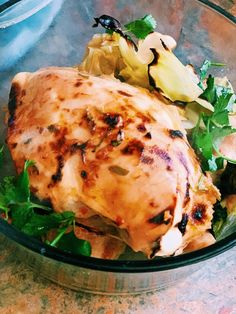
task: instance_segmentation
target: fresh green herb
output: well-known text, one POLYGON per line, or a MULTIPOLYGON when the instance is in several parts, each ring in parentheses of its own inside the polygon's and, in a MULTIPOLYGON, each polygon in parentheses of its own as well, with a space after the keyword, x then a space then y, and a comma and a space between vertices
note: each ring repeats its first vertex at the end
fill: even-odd
POLYGON ((206 88, 200 97, 210 102, 214 108, 214 112, 209 114, 201 113, 197 124, 193 130, 191 139, 193 147, 199 155, 202 161, 202 166, 203 170, 215 171, 222 168, 224 164, 224 160, 227 160, 232 163, 236 163, 236 161, 229 158, 220 153, 219 148, 222 139, 226 136, 236 132, 236 129, 232 128, 229 121, 229 115, 233 108, 236 98, 235 94, 233 94, 231 89, 216 85, 214 77, 209 75, 206 88), (201 127, 203 121, 204 127, 201 127))
POLYGON ((220 240, 232 234, 236 229, 236 206, 233 210, 229 211, 224 206, 223 208, 219 202, 215 208, 214 215, 212 225, 212 229, 216 240, 220 240))
MULTIPOLYGON (((90 256, 91 254, 91 246, 90 242, 83 240, 79 239, 75 236, 74 231, 67 233, 68 228, 67 226, 63 226, 59 228, 56 236, 51 242, 47 241, 45 242, 50 245, 58 248, 64 251, 75 254, 81 254, 86 256, 90 256)), ((74 220, 70 222, 74 224, 74 220)))
POLYGON ((114 166, 109 166, 109 168, 108 168, 110 172, 114 173, 120 176, 126 176, 129 172, 128 170, 117 165, 112 165, 114 166))
POLYGON ((16 227, 21 229, 29 218, 30 218, 33 213, 33 208, 41 209, 46 210, 52 210, 42 205, 31 202, 30 198, 29 177, 28 172, 28 168, 33 165, 33 162, 27 161, 21 174, 17 177, 9 176, 5 177, 0 185, 0 211, 2 211, 5 216, 5 218, 7 221, 9 212, 11 212, 13 223, 16 227))
POLYGON ((30 217, 26 223, 22 228, 22 231, 31 236, 34 236, 39 237, 44 235, 49 231, 53 229, 57 229, 62 227, 66 227, 66 229, 73 224, 75 217, 75 216, 73 212, 65 211, 67 212, 59 213, 53 213, 46 215, 40 215, 35 213, 30 217))
POLYGON ((231 88, 220 86, 215 84, 215 79, 210 74, 206 82, 207 86, 203 93, 200 95, 200 99, 201 98, 208 101, 209 102, 213 105, 214 105, 220 96, 227 96, 225 95, 233 94, 231 88))
POLYGON ((119 146, 122 142, 123 141, 116 140, 112 140, 111 143, 112 146, 115 147, 119 146))
POLYGON ((156 21, 153 17, 153 16, 149 14, 150 15, 145 15, 143 18, 135 20, 129 23, 124 25, 127 31, 133 34, 139 39, 143 39, 150 33, 154 31, 157 25, 156 21))
POLYGON ((215 79, 210 74, 206 82, 207 86, 203 93, 199 97, 208 101, 212 104, 214 104, 216 102, 217 96, 215 83, 215 79))
POLYGON ((200 69, 199 74, 200 81, 198 85, 200 85, 198 86, 204 90, 204 86, 203 81, 206 79, 208 71, 212 66, 224 66, 226 65, 222 63, 218 63, 207 60, 205 60, 202 65, 200 69))
POLYGON ((16 198, 17 202, 30 202, 30 186, 28 170, 30 167, 34 166, 34 162, 33 161, 29 161, 27 160, 24 165, 23 171, 20 174, 16 179, 15 189, 16 193, 16 198))
POLYGON ((74 232, 68 232, 70 233, 63 234, 63 235, 59 240, 57 245, 57 248, 61 249, 70 253, 77 254, 81 254, 86 256, 90 256, 91 254, 91 247, 90 242, 79 239, 75 236, 74 232))
MULTIPOLYGON (((49 231, 57 229, 57 236, 50 242, 47 241, 47 244, 54 246, 62 239, 69 228, 74 228, 75 220, 75 214, 72 212, 66 211, 62 213, 53 213, 51 208, 31 201, 30 184, 28 171, 29 167, 35 166, 33 161, 26 161, 22 172, 17 176, 6 176, 0 185, 0 212, 6 220, 11 220, 13 225, 28 235, 38 237, 46 236, 49 231), (39 215, 38 210, 44 211, 39 215)), ((73 252, 88 255, 91 250, 89 242, 84 240, 78 240, 75 235, 71 243, 67 242, 68 246, 73 245, 73 252), (76 252, 76 246, 79 246, 76 252)), ((0 156, 2 153, 2 148, 0 151, 0 156)), ((66 251, 70 251, 69 246, 66 251)), ((70 232, 74 234, 74 230, 70 232)))
POLYGON ((221 154, 219 150, 219 145, 223 137, 231 134, 236 132, 236 129, 234 129, 230 126, 221 127, 213 126, 212 128, 212 121, 210 116, 204 116, 206 119, 202 119, 202 116, 201 116, 197 125, 194 129, 192 135, 192 142, 193 146, 198 154, 199 154, 202 161, 202 166, 203 170, 208 171, 216 171, 223 168, 223 160, 227 160, 232 163, 235 163, 235 161, 221 154), (209 126, 206 128, 200 128, 200 121, 202 120, 209 126), (217 155, 214 154, 217 153, 217 155))

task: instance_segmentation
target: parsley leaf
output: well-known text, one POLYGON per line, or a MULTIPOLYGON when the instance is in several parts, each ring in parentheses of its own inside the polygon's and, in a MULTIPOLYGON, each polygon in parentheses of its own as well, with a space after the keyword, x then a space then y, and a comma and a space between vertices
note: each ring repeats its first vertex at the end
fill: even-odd
POLYGON ((149 14, 150 15, 145 15, 143 18, 135 20, 129 23, 124 25, 127 31, 133 34, 139 39, 143 39, 150 33, 154 31, 157 25, 156 21, 153 17, 153 16, 149 14))
POLYGON ((58 242, 57 247, 57 248, 61 249, 70 253, 77 254, 81 254, 86 256, 90 256, 91 254, 91 247, 90 242, 83 240, 79 239, 75 236, 74 232, 70 232, 63 235, 58 242))
POLYGON ((210 74, 209 76, 206 83, 207 84, 207 88, 204 91, 200 96, 200 98, 201 98, 208 101, 212 104, 216 103, 217 95, 215 83, 215 79, 210 74))
POLYGON ((28 171, 29 167, 33 166, 35 162, 31 161, 26 161, 23 170, 17 178, 16 181, 15 188, 16 196, 15 196, 17 201, 22 202, 30 202, 30 187, 28 171))
POLYGON ((233 104, 235 101, 235 95, 231 93, 227 93, 229 94, 223 94, 218 97, 214 105, 214 111, 211 118, 213 124, 220 126, 228 126, 230 125, 229 120, 229 112, 232 110, 233 104))
POLYGON ((34 213, 30 218, 25 224, 22 229, 23 232, 31 236, 35 236, 37 237, 45 235, 50 230, 58 228, 62 226, 68 228, 68 226, 72 224, 75 218, 75 214, 73 212, 65 211, 67 212, 59 213, 54 213, 47 215, 41 215, 34 213))
POLYGON ((210 133, 206 130, 200 129, 199 125, 198 127, 195 127, 192 135, 192 139, 194 144, 194 148, 206 159, 211 159, 213 151, 213 141, 212 134, 210 133))
MULTIPOLYGON (((236 163, 236 161, 229 158, 220 153, 219 148, 222 139, 226 136, 236 132, 236 129, 232 128, 229 121, 229 114, 233 109, 236 98, 235 94, 233 94, 231 89, 223 86, 219 86, 215 84, 215 79, 210 74, 206 82, 207 86, 200 97, 210 102, 214 106, 214 111, 210 114, 201 113, 198 122, 193 130, 191 139, 193 147, 201 159, 203 171, 215 171, 224 167, 224 159, 232 163, 236 163), (199 127, 201 126, 203 121, 204 127, 199 127)), ((205 77, 207 69, 210 63, 206 63, 201 74, 201 78, 205 77)))
POLYGON ((29 181, 28 168, 33 165, 33 162, 27 161, 24 166, 24 168, 18 177, 10 176, 5 177, 0 185, 0 209, 5 215, 7 221, 9 212, 11 212, 12 220, 12 224, 16 226, 17 228, 21 229, 29 218, 33 215, 33 208, 37 208, 47 210, 52 210, 47 207, 42 205, 31 202, 30 197, 30 190, 29 181))
MULTIPOLYGON (((10 215, 10 220, 14 226, 30 236, 41 237, 47 235, 48 232, 53 229, 58 229, 58 233, 55 239, 51 242, 46 242, 50 245, 56 245, 58 241, 62 238, 69 227, 74 226, 75 220, 75 215, 73 212, 67 211, 60 213, 50 213, 52 209, 37 203, 31 201, 30 184, 28 171, 29 167, 33 166, 34 162, 30 161, 26 161, 22 172, 17 176, 8 176, 4 177, 0 185, 0 213, 2 212, 6 220, 9 220, 10 215), (36 209, 41 209, 47 213, 37 214, 36 209)), ((67 241, 68 246, 67 251, 70 251, 70 245, 72 245, 71 251, 86 255, 90 255, 91 251, 90 243, 86 241, 77 239, 75 235, 72 242, 67 241)), ((2 153, 2 148, 0 151, 0 156, 2 153)), ((66 242, 64 240, 64 247, 66 242)))

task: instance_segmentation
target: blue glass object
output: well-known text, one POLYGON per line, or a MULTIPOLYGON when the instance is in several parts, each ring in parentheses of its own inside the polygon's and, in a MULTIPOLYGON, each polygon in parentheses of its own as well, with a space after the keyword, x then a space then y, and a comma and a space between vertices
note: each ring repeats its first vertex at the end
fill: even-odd
MULTIPOLYGON (((34 45, 48 28, 61 7, 63 0, 48 0, 44 1, 32 0, 23 0, 8 9, 0 14, 0 71, 4 71, 8 69, 34 45)), ((0 5, 7 1, 5 0, 0 0, 0 5)))

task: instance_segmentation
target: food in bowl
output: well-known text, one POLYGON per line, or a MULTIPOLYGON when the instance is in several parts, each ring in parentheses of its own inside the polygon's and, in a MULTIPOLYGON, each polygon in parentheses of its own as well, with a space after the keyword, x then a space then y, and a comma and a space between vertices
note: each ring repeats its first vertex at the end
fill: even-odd
MULTIPOLYGON (((7 200, 2 208, 3 215, 24 232, 40 237, 49 244, 71 252, 70 244, 74 243, 80 254, 106 258, 116 258, 123 252, 126 243, 135 252, 143 252, 148 258, 178 254, 214 243, 214 236, 234 227, 235 204, 228 213, 220 205, 220 192, 216 185, 227 163, 233 164, 235 159, 232 144, 235 138, 230 119, 235 109, 235 95, 227 79, 214 79, 211 75, 207 77, 207 70, 212 65, 222 65, 205 61, 198 77, 190 66, 186 67, 177 58, 172 51, 176 44, 173 38, 153 31, 156 23, 150 15, 126 25, 126 29, 139 38, 138 43, 124 31, 119 22, 111 17, 105 15, 95 19, 95 26, 102 25, 112 34, 95 35, 89 44, 84 60, 77 68, 45 68, 32 73, 18 73, 13 80, 9 102, 8 132, 7 143, 20 176, 10 182, 16 192, 24 185, 23 201, 14 195, 16 201, 7 200), (29 185, 33 193, 41 200, 49 200, 56 213, 47 212, 47 206, 31 203, 29 185), (214 178, 209 172, 217 172, 214 178), (214 221, 212 236, 212 221, 214 221)), ((231 194, 235 193, 233 185, 231 194)), ((228 196, 224 201, 227 205, 228 196)))

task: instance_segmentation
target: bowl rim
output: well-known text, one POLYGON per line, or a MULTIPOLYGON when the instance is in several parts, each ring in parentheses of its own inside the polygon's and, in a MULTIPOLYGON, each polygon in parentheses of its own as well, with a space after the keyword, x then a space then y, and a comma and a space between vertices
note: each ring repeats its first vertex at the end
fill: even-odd
MULTIPOLYGON (((144 273, 164 271, 190 265, 204 261, 214 257, 236 246, 236 232, 217 242, 207 247, 191 252, 175 256, 159 258, 160 257, 150 260, 137 260, 133 261, 129 260, 109 260, 91 257, 80 256, 65 252, 50 246, 33 237, 27 235, 6 222, 4 219, 0 218, 0 232, 7 238, 29 250, 35 253, 68 265, 94 270, 118 273, 144 273)), ((235 17, 217 5, 207 0, 196 0, 194 1, 199 2, 220 14, 235 24, 236 24, 236 17, 235 17)), ((22 18, 22 19, 27 18, 53 1, 54 0, 46 0, 38 6, 37 11, 32 12, 32 14, 22 18)))
MULTIPOLYGON (((41 0, 35 7, 30 10, 27 11, 27 10, 15 18, 9 19, 3 22, 0 22, 0 29, 4 29, 16 24, 25 20, 38 12, 55 0, 41 0)), ((12 8, 16 7, 17 5, 14 5, 12 8)), ((30 0, 33 1, 35 0, 30 0)), ((20 4, 22 5, 22 3, 20 4)))
POLYGON ((217 11, 217 13, 219 13, 231 21, 235 24, 236 24, 236 16, 234 16, 230 13, 225 10, 220 6, 208 0, 194 0, 198 2, 199 2, 208 7, 209 7, 215 11, 217 11))
POLYGON ((72 254, 50 246, 33 237, 27 235, 14 227, 1 218, 0 219, 0 232, 9 239, 29 250, 59 262, 79 267, 93 270, 120 273, 133 273, 156 272, 169 270, 194 264, 207 260, 220 254, 236 246, 236 232, 225 238, 207 247, 191 252, 175 256, 167 257, 160 257, 150 260, 110 260, 79 255, 72 254))

